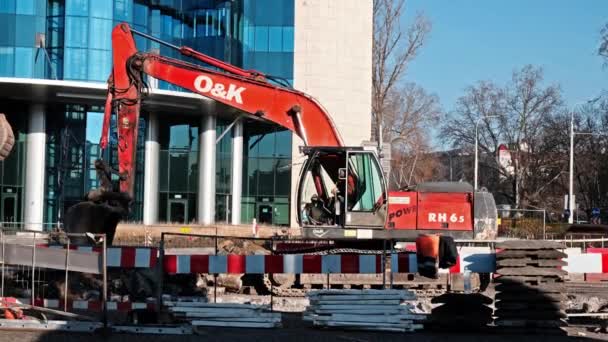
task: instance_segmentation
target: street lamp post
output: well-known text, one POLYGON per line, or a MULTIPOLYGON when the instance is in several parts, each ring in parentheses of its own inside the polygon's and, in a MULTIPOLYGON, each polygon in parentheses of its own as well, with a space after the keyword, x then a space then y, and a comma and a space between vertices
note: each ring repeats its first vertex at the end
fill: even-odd
POLYGON ((480 116, 477 120, 475 126, 475 149, 474 153, 475 157, 474 164, 474 190, 477 191, 478 189, 478 126, 482 119, 487 119, 491 118, 498 117, 497 115, 492 115, 490 116, 480 116))
POLYGON ((573 225, 574 219, 574 215, 573 215, 575 203, 573 192, 574 164, 574 113, 575 112, 571 111, 570 130, 570 150, 569 173, 569 193, 568 202, 569 212, 568 223, 573 225))
MULTIPOLYGON (((570 130, 570 149, 569 172, 569 187, 568 206, 569 212, 568 223, 573 225, 574 221, 575 202, 573 185, 574 187, 574 137, 576 134, 581 135, 594 135, 598 134, 603 135, 602 133, 594 133, 574 132, 574 111, 571 111, 570 130)), ((579 102, 579 105, 590 104, 598 99, 592 99, 584 102, 579 102)))

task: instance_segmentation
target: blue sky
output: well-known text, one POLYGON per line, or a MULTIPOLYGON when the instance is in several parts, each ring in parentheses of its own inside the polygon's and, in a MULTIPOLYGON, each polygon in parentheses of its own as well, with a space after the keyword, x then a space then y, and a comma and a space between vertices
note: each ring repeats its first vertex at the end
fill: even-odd
POLYGON ((417 83, 440 97, 444 110, 450 111, 459 96, 463 94, 463 89, 479 80, 492 80, 501 85, 509 80, 513 70, 528 64, 542 66, 545 72, 545 81, 549 83, 559 83, 563 91, 564 99, 571 105, 597 96, 602 89, 608 89, 608 68, 603 68, 601 60, 596 51, 602 26, 608 22, 608 0, 451 0, 406 0, 406 13, 403 24, 411 23, 414 16, 421 12, 431 19, 433 27, 429 41, 407 71, 406 80, 417 83))

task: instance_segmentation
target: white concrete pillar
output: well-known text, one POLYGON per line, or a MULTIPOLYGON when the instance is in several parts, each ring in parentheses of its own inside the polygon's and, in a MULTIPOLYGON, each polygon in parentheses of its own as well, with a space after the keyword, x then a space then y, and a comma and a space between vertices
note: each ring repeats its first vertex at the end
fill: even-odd
POLYGON ((44 209, 45 179, 45 146, 46 142, 45 119, 45 109, 43 104, 32 104, 29 109, 28 122, 28 130, 26 142, 25 194, 24 201, 24 221, 26 229, 43 231, 44 209))
POLYGON ((233 127, 232 144, 232 149, 231 192, 232 196, 231 211, 231 225, 239 225, 241 222, 241 203, 242 193, 243 161, 243 120, 237 121, 233 127))
POLYGON ((216 175, 215 171, 216 157, 216 119, 214 115, 205 115, 201 121, 201 128, 199 132, 199 174, 198 213, 198 220, 200 224, 207 225, 214 223, 215 213, 215 183, 216 175))
POLYGON ((157 113, 149 113, 147 127, 145 146, 144 177, 143 219, 144 225, 152 225, 158 223, 159 195, 159 163, 160 147, 158 139, 159 131, 157 113))

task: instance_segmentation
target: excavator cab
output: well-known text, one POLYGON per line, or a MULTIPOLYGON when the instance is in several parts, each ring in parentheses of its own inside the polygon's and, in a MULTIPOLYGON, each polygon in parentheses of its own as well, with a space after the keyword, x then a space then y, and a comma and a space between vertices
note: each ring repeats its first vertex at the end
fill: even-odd
POLYGON ((374 152, 358 147, 302 147, 302 152, 308 156, 300 175, 297 198, 298 212, 298 221, 303 228, 311 228, 324 236, 329 228, 332 234, 344 238, 348 234, 357 234, 356 229, 383 229, 385 225, 387 206, 387 195, 385 182, 379 162, 374 152))

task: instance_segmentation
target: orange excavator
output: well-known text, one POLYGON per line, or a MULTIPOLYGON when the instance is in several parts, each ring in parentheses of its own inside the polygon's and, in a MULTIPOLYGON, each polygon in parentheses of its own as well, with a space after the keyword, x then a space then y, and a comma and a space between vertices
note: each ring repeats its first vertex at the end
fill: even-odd
POLYGON ((314 98, 269 75, 253 70, 244 70, 186 47, 176 46, 130 28, 128 24, 122 23, 115 27, 112 34, 113 46, 113 69, 109 79, 101 146, 107 147, 108 132, 112 112, 117 114, 119 171, 121 175, 120 190, 132 196, 134 190, 135 158, 140 107, 145 98, 144 74, 170 83, 237 109, 247 115, 277 124, 295 133, 304 142, 301 150, 307 157, 301 172, 296 197, 298 221, 306 238, 332 240, 375 240, 396 239, 413 241, 418 235, 439 233, 453 237, 470 238, 477 236, 493 238, 496 231, 496 210, 492 196, 486 193, 475 193, 470 185, 463 183, 429 183, 403 191, 388 191, 384 175, 375 152, 359 147, 346 147, 329 114, 314 98), (141 36, 178 51, 183 55, 204 63, 212 68, 137 50, 133 35, 141 36))

